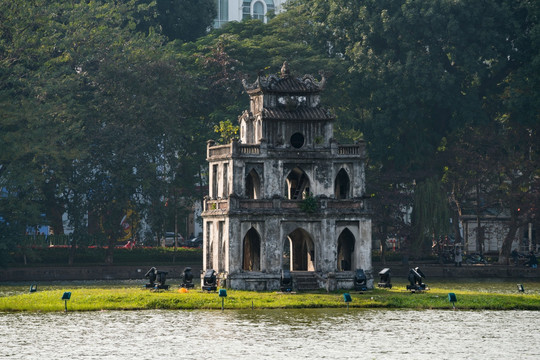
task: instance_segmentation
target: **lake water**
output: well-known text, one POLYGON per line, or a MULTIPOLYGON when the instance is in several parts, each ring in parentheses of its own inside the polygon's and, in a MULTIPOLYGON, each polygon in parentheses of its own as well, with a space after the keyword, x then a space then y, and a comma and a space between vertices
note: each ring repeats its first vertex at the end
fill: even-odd
POLYGON ((363 310, 343 309, 276 310, 174 311, 169 310, 48 313, 0 313, 0 359, 165 359, 428 359, 540 359, 540 313, 528 311, 461 311, 363 310))

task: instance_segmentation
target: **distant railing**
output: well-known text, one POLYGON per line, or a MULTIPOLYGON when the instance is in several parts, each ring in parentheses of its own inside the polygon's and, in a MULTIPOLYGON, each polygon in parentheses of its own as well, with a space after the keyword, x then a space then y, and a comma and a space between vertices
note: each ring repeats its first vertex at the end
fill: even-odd
POLYGON ((238 145, 238 150, 240 154, 260 154, 260 145, 256 144, 249 144, 251 145, 241 144, 243 145, 238 145))
POLYGON ((214 210, 227 211, 229 208, 229 203, 228 199, 222 199, 218 200, 207 200, 206 203, 206 210, 210 211, 214 210))
MULTIPOLYGON (((205 199, 204 211, 212 212, 217 211, 221 213, 237 209, 256 209, 293 210, 301 208, 302 200, 293 200, 280 198, 278 199, 241 199, 237 197, 232 197, 228 199, 205 199)), ((322 211, 328 210, 333 211, 359 211, 361 212, 370 211, 369 203, 362 199, 334 199, 325 198, 321 199, 317 199, 318 209, 322 211)))
POLYGON ((231 146, 232 145, 229 144, 225 145, 219 145, 211 147, 209 147, 209 157, 217 157, 229 155, 231 154, 231 146))
POLYGON ((239 144, 235 142, 225 145, 208 146, 208 156, 211 158, 218 158, 225 157, 233 155, 259 155, 261 152, 259 144, 239 144))
POLYGON ((354 145, 339 145, 338 148, 338 154, 341 155, 360 155, 361 153, 361 149, 360 145, 356 144, 352 144, 354 145))

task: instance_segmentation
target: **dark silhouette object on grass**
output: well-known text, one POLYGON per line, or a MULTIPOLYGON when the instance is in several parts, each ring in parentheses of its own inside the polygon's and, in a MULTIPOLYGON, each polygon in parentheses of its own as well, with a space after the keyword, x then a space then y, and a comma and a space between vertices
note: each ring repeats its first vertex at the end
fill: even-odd
POLYGON ((166 285, 166 277, 168 273, 169 272, 162 271, 158 271, 156 267, 152 267, 145 275, 149 280, 149 283, 145 285, 147 289, 148 288, 151 288, 157 290, 161 290, 161 289, 165 290, 169 289, 169 285, 166 285))
POLYGON ((187 289, 192 288, 194 288, 193 277, 193 275, 191 267, 186 267, 184 270, 183 278, 183 282, 181 286, 182 287, 187 289))
POLYGON ((413 269, 410 269, 408 277, 409 285, 407 285, 407 290, 411 290, 411 292, 422 291, 426 290, 427 289, 427 285, 421 281, 426 278, 425 277, 424 273, 419 269, 421 268, 417 267, 413 269))

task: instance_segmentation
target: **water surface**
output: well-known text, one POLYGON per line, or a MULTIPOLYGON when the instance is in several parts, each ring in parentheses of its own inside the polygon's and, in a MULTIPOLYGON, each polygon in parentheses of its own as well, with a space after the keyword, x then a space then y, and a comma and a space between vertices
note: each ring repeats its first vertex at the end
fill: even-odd
POLYGON ((275 310, 175 311, 160 310, 150 311, 119 311, 51 313, 44 314, 28 313, 0 313, 0 359, 221 359, 468 359, 540 359, 540 313, 528 311, 464 311, 360 310, 336 309, 275 310))

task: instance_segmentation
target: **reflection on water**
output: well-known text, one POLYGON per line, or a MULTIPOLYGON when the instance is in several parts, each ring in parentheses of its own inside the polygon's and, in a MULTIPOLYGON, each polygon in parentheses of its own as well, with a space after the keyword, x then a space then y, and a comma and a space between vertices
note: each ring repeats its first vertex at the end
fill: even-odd
POLYGON ((522 311, 437 311, 329 309, 309 310, 184 311, 109 311, 105 312, 36 314, 20 313, 0 314, 0 359, 51 359, 55 358, 78 359, 322 359, 496 359, 506 358, 540 359, 540 321, 538 312, 522 311))

